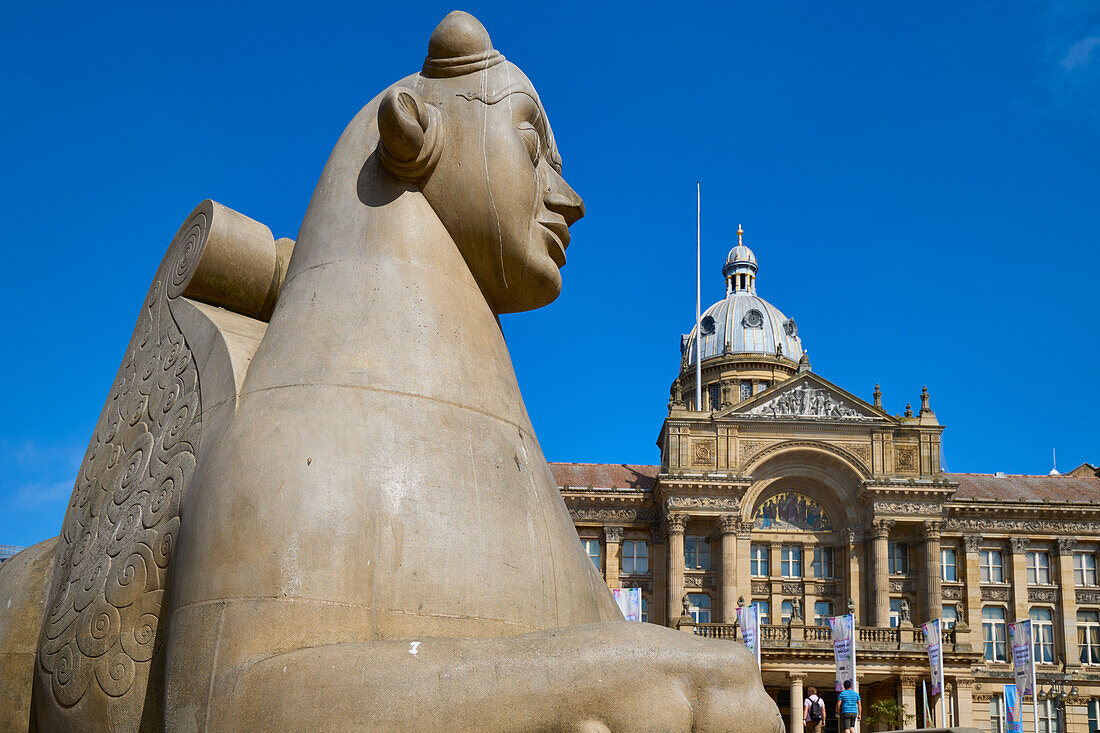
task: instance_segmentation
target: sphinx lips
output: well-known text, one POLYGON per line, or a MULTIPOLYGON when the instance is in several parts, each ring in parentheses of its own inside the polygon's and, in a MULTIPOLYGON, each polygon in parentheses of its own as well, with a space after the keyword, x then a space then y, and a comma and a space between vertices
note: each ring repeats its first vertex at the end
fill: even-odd
POLYGON ((563 222, 549 222, 539 221, 538 223, 544 228, 550 232, 553 240, 553 245, 548 247, 548 251, 551 258, 559 268, 563 267, 566 263, 566 256, 565 251, 570 241, 570 234, 567 225, 563 222))

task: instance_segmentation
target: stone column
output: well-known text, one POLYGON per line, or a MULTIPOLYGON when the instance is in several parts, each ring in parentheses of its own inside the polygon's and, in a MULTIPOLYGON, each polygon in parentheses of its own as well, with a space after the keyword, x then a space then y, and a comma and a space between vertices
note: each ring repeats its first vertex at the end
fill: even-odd
POLYGON ((736 532, 737 554, 737 561, 736 584, 738 596, 744 596, 747 604, 752 602, 751 559, 751 531, 753 527, 753 522, 740 521, 736 532))
POLYGON ((721 565, 720 584, 720 598, 721 608, 719 620, 723 623, 731 624, 735 622, 737 618, 736 613, 738 592, 737 587, 737 532, 741 519, 736 515, 730 514, 719 516, 721 565))
POLYGON ((980 567, 979 569, 981 536, 977 535, 964 535, 963 540, 965 559, 965 582, 967 621, 970 631, 970 641, 972 648, 980 650, 982 642, 980 567))
MULTIPOLYGON (((906 714, 916 715, 917 711, 916 688, 919 681, 919 677, 912 675, 902 675, 899 677, 898 696, 898 701, 903 707, 906 714)), ((905 729, 916 729, 916 717, 911 720, 907 720, 902 727, 905 729)))
POLYGON ((659 524, 651 528, 649 554, 651 564, 652 582, 650 598, 651 604, 648 617, 650 623, 669 623, 666 605, 668 593, 666 562, 665 537, 659 524))
POLYGON ((604 526, 605 542, 605 580, 610 589, 620 588, 620 548, 623 530, 622 526, 604 526))
POLYGON ((1060 611, 1062 618, 1062 650, 1067 668, 1080 667, 1080 659, 1076 626, 1077 607, 1073 557, 1077 544, 1077 538, 1065 537, 1057 539, 1059 574, 1060 611))
POLYGON ((921 526, 921 534, 924 541, 924 575, 922 587, 924 598, 922 612, 924 617, 921 622, 926 622, 940 617, 942 613, 942 578, 940 564, 940 540, 943 523, 938 521, 925 521, 921 526))
POLYGON ((668 514, 666 518, 667 546, 667 571, 668 577, 666 611, 669 626, 675 628, 681 612, 681 602, 684 592, 684 533, 686 517, 681 514, 668 514))
POLYGON ((1029 602, 1026 569, 1026 554, 1031 540, 1026 537, 1012 537, 1010 541, 1011 553, 1011 567, 1012 589, 1014 621, 1021 621, 1029 618, 1029 602))
POLYGON ((956 720, 955 725, 962 727, 972 726, 974 722, 972 694, 972 684, 973 680, 969 678, 955 678, 956 707, 955 705, 956 720))
POLYGON ((894 524, 893 520, 878 519, 873 522, 872 530, 873 597, 871 625, 877 627, 889 627, 889 577, 888 554, 888 538, 890 530, 894 524))
POLYGON ((804 729, 804 714, 803 705, 804 699, 803 688, 804 674, 789 673, 790 685, 790 720, 788 728, 788 733, 803 733, 804 729))
MULTIPOLYGON (((854 527, 848 527, 846 533, 846 566, 847 570, 845 581, 846 599, 850 599, 855 610, 856 625, 866 625, 862 604, 862 595, 863 538, 861 529, 854 527)), ((834 613, 843 613, 838 609, 834 609, 834 613)))

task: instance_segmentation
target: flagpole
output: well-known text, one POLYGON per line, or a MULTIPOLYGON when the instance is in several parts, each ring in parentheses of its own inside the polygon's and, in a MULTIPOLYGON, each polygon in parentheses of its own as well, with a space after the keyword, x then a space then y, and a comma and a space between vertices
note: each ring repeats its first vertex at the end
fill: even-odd
POLYGON ((695 338, 696 354, 696 389, 695 410, 702 411, 701 372, 701 312, 701 200, 701 191, 700 182, 697 181, 697 266, 696 273, 697 277, 696 320, 695 338))

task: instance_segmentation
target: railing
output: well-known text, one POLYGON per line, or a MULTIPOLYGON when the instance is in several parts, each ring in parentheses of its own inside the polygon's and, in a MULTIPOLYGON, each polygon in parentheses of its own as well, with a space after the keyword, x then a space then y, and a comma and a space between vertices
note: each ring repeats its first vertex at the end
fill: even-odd
MULTIPOLYGON (((785 625, 761 625, 760 632, 763 647, 788 647, 795 643, 826 646, 831 644, 831 626, 785 625)), ((900 649, 904 644, 924 648, 924 630, 919 627, 857 627, 857 648, 874 649, 900 649)), ((739 640, 739 624, 699 623, 688 625, 696 635, 712 639, 739 640)), ((956 650, 956 631, 952 629, 942 629, 942 641, 946 650, 956 650)))

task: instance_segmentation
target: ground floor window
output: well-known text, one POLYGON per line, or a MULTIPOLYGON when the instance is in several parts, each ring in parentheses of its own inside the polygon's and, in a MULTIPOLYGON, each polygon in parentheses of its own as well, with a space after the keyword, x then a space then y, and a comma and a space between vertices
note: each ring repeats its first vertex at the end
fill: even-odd
POLYGON ((1003 700, 1001 694, 993 694, 990 698, 989 710, 990 714, 990 733, 1003 733, 1004 729, 1003 712, 1003 700))
POLYGON ((1039 719, 1038 722, 1038 729, 1039 733, 1057 733, 1057 726, 1056 715, 1051 700, 1042 700, 1037 702, 1039 719))
POLYGON ((1093 698, 1088 701, 1087 711, 1088 709, 1088 719, 1089 721, 1088 728, 1090 732, 1100 729, 1100 698, 1093 698))
POLYGON ((711 600, 708 594, 697 594, 693 593, 688 595, 689 605, 689 612, 692 618, 695 623, 711 623, 711 600))

